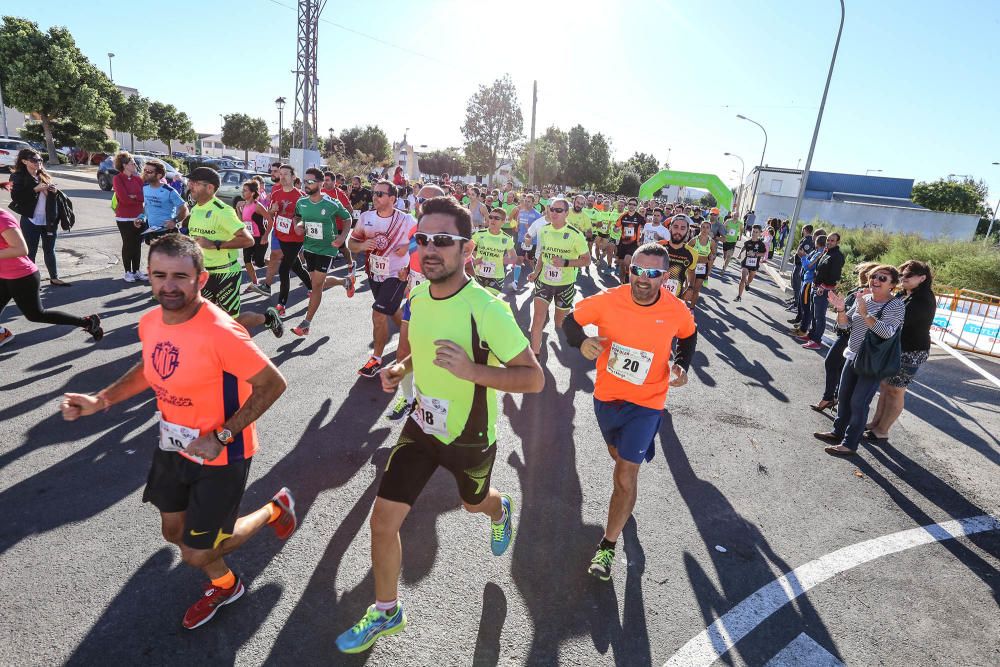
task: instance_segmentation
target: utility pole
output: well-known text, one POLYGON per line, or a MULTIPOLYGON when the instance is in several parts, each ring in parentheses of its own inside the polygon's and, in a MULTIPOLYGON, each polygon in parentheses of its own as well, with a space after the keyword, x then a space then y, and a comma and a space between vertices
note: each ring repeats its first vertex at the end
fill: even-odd
POLYGON ((0 116, 2 116, 3 132, 4 132, 3 137, 9 137, 9 132, 7 123, 6 108, 3 99, 3 95, 2 91, 3 85, 3 81, 0 77, 0 116))
POLYGON ((318 134, 317 119, 317 89, 318 80, 317 71, 318 25, 320 16, 327 0, 298 0, 297 49, 296 90, 294 119, 302 122, 300 144, 302 149, 316 149, 316 138, 318 134))
POLYGON ((537 98, 537 79, 533 83, 533 98, 530 136, 528 174, 528 185, 533 188, 535 184, 534 172, 535 168, 536 149, 535 144, 536 120, 537 98))

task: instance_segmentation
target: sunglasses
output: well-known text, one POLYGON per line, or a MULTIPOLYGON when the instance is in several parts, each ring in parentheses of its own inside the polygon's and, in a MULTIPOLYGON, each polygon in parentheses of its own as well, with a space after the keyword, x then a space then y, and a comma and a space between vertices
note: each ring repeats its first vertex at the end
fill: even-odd
POLYGON ((42 158, 38 157, 29 157, 31 158, 26 158, 27 161, 34 163, 41 163, 43 162, 42 158))
POLYGON ((458 242, 470 241, 469 239, 461 236, 441 233, 437 234, 429 234, 422 232, 416 232, 413 237, 418 246, 425 246, 432 244, 438 248, 444 248, 453 246, 458 242))
POLYGON ((310 185, 315 184, 321 182, 316 179, 306 179, 303 184, 310 185))
POLYGON ((376 198, 380 198, 384 196, 390 196, 390 193, 385 191, 376 191, 374 192, 373 193, 373 197, 376 198))
POLYGON ((876 280, 883 283, 889 282, 891 279, 890 277, 884 274, 876 274, 869 277, 869 282, 876 280))
POLYGON ((656 279, 662 277, 667 271, 663 269, 656 269, 639 267, 633 264, 629 267, 630 274, 639 277, 647 277, 651 279, 656 279))
POLYGON ((562 214, 560 213, 564 213, 568 210, 566 208, 562 208, 550 207, 549 210, 551 213, 562 214))

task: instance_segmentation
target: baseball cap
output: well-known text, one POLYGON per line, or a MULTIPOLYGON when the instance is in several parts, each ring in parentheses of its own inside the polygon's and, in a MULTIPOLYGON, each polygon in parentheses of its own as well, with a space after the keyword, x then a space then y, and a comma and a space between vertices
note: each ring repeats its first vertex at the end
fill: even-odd
POLYGON ((716 214, 717 216, 720 212, 720 209, 716 207, 713 207, 710 211, 711 214, 716 214))
POLYGON ((197 167, 190 172, 188 176, 188 181, 198 181, 212 184, 217 190, 220 185, 220 181, 218 172, 208 167, 197 167))

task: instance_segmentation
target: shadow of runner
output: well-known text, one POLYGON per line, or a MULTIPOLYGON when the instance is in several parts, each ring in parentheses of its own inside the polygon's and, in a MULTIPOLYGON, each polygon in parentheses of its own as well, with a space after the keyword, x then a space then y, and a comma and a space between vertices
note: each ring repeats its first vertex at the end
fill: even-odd
MULTIPOLYGON (((336 413, 327 421, 332 403, 328 398, 311 419, 298 443, 266 473, 247 488, 241 507, 241 514, 263 505, 284 484, 295 494, 299 530, 317 530, 309 511, 319 493, 345 485, 360 469, 367 465, 390 431, 382 425, 370 431, 371 424, 378 424, 390 396, 366 379, 359 378, 336 413)), ((177 652, 175 663, 205 663, 204 646, 212 646, 218 655, 231 659, 248 638, 254 635, 277 601, 278 595, 265 600, 269 603, 258 613, 221 613, 210 623, 197 630, 197 642, 177 648, 173 629, 178 628, 185 609, 196 600, 198 586, 205 579, 200 572, 186 566, 177 568, 185 583, 167 586, 137 572, 121 589, 114 613, 130 620, 129 624, 120 625, 99 620, 81 643, 81 647, 117 646, 132 664, 141 658, 139 644, 153 643, 160 649, 177 652), (157 604, 149 604, 149 590, 156 594, 157 604)), ((286 545, 266 528, 226 559, 247 586, 248 606, 256 606, 254 580, 286 545)), ((71 659, 92 664, 101 662, 99 655, 85 656, 78 650, 71 659)), ((267 432, 261 434, 262 447, 267 447, 267 432)), ((293 544, 297 538, 294 534, 287 544, 293 544)))
POLYGON ((482 612, 474 655, 472 663, 474 667, 495 667, 499 662, 501 654, 501 643, 500 639, 504 622, 508 612, 508 604, 503 590, 493 582, 487 582, 484 587, 483 596, 482 612))
POLYGON ((990 389, 958 383, 950 384, 946 387, 934 387, 915 381, 908 389, 905 399, 905 411, 945 433, 957 442, 964 444, 994 463, 1000 465, 1000 452, 996 449, 1000 441, 985 425, 981 424, 964 409, 963 405, 972 404, 979 396, 986 405, 991 399, 996 400, 997 392, 990 389), (968 428, 954 415, 958 412, 981 428, 983 433, 992 439, 992 443, 968 428), (945 408, 929 394, 933 391, 942 391, 943 388, 952 404, 945 408))
MULTIPOLYGON (((704 338, 716 351, 716 356, 753 381, 744 381, 745 385, 762 387, 775 398, 784 403, 790 402, 788 396, 774 385, 774 378, 764 365, 758 360, 751 362, 736 345, 734 340, 729 333, 730 327, 718 318, 709 316, 698 319, 698 330, 699 338, 704 338)), ((734 329, 754 338, 752 327, 742 322, 735 324, 734 329)))
MULTIPOLYGON (((721 491, 711 483, 699 477, 692 467, 674 428, 672 416, 665 411, 660 432, 662 449, 678 490, 688 509, 708 554, 716 576, 709 575, 695 556, 685 552, 683 556, 684 565, 706 627, 759 588, 775 579, 775 570, 785 574, 793 569, 772 550, 767 540, 754 524, 739 514, 721 491), (715 545, 725 545, 727 553, 715 551, 715 545), (713 581, 717 578, 719 585, 717 589, 713 581)), ((842 660, 834 641, 806 595, 801 595, 794 604, 786 605, 720 658, 727 664, 733 664, 732 653, 738 653, 743 662, 753 665, 763 665, 799 634, 806 631, 818 643, 842 660)))

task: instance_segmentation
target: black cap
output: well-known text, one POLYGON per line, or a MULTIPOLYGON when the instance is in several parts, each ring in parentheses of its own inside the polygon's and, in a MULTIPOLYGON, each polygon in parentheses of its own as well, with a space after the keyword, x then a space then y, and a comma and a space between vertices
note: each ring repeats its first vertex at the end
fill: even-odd
POLYGON ((218 172, 208 167, 197 167, 190 172, 188 176, 188 181, 198 181, 212 184, 217 190, 220 186, 220 180, 218 172))

